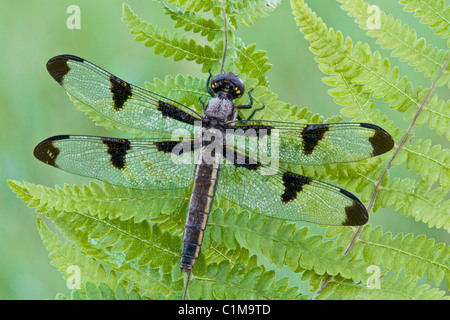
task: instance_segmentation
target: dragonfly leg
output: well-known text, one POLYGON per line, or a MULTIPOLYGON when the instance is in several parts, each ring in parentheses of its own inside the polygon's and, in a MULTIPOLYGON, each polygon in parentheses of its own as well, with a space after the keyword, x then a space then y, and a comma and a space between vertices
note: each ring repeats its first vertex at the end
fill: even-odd
MULTIPOLYGON (((238 109, 249 109, 253 107, 253 99, 251 93, 253 91, 253 87, 248 93, 250 101, 251 102, 247 105, 239 105, 235 107, 238 109)), ((257 112, 265 108, 265 106, 263 103, 262 107, 259 108, 254 110, 252 113, 245 121, 247 121, 251 120, 256 113, 257 112)), ((237 117, 239 121, 243 121, 242 120, 238 114, 238 117, 237 117)))
POLYGON ((215 95, 211 88, 210 83, 210 82, 212 75, 209 69, 208 73, 209 71, 209 76, 207 80, 207 92, 212 96, 210 97, 215 97, 215 95))
POLYGON ((256 113, 256 112, 260 111, 265 108, 265 106, 263 103, 262 107, 259 108, 254 110, 252 114, 245 120, 250 121, 256 113))
POLYGON ((250 103, 246 105, 237 105, 236 108, 241 109, 249 109, 253 107, 253 99, 251 93, 253 90, 253 88, 248 92, 250 103))
POLYGON ((201 101, 201 97, 199 97, 199 101, 202 107, 203 111, 204 113, 205 111, 205 106, 202 100, 201 101))

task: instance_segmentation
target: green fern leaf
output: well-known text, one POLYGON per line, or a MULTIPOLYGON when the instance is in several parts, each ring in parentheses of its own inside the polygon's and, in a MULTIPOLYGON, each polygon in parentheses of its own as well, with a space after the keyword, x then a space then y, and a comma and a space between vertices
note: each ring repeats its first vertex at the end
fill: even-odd
POLYGON ((47 214, 69 240, 76 241, 82 239, 77 245, 83 248, 91 250, 99 250, 112 258, 107 263, 122 264, 113 253, 123 253, 124 261, 136 260, 138 265, 145 265, 149 263, 153 267, 159 267, 163 265, 164 270, 171 269, 174 265, 179 263, 181 239, 177 236, 171 237, 167 231, 162 232, 157 224, 150 226, 146 220, 136 223, 131 220, 110 219, 106 217, 100 219, 93 216, 88 209, 83 213, 72 211, 59 211, 47 206, 47 200, 48 188, 27 183, 27 192, 18 182, 9 182, 20 192, 17 196, 28 199, 26 192, 33 196, 28 200, 35 206, 38 212, 46 212, 47 214), (45 192, 35 192, 37 188, 45 192), (163 238, 165 243, 161 242, 163 238))
POLYGON ((299 295, 299 287, 288 287, 289 281, 285 278, 275 280, 275 271, 267 271, 261 266, 257 266, 253 263, 250 265, 242 264, 232 265, 228 262, 222 262, 218 264, 211 264, 201 273, 197 272, 194 276, 188 291, 190 299, 219 299, 223 300, 242 299, 305 299, 307 296, 299 295))
MULTIPOLYGON (((418 277, 425 277, 429 280, 433 279, 437 286, 447 277, 447 287, 450 287, 450 248, 446 246, 442 243, 438 244, 434 244, 434 239, 428 239, 423 235, 414 238, 412 234, 404 235, 401 233, 393 237, 391 233, 383 233, 381 226, 374 228, 370 225, 365 225, 355 246, 347 255, 358 256, 362 253, 365 262, 383 267, 387 271, 391 270, 396 273, 398 273, 403 270, 408 275, 418 277)), ((343 245, 349 243, 354 233, 347 228, 330 228, 326 236, 335 236, 339 234, 337 241, 337 245, 343 245)))
POLYGON ((185 7, 185 10, 190 11, 198 12, 199 11, 207 12, 212 10, 216 8, 220 8, 220 4, 215 1, 190 0, 169 0, 166 2, 171 3, 176 3, 177 8, 178 7, 185 7))
MULTIPOLYGON (((140 300, 144 299, 135 288, 128 289, 124 284, 119 283, 115 287, 111 287, 107 284, 103 283, 96 284, 91 282, 86 282, 81 285, 82 288, 74 290, 71 295, 71 300, 140 300)), ((68 299, 67 296, 63 298, 68 299)), ((60 299, 62 297, 57 297, 60 299)))
POLYGON ((109 286, 115 286, 119 283, 117 277, 114 271, 107 273, 103 265, 97 263, 96 260, 91 258, 79 250, 74 246, 60 241, 58 235, 51 231, 40 218, 37 218, 38 229, 41 237, 49 252, 49 257, 52 259, 51 264, 58 268, 59 271, 64 274, 64 278, 71 281, 71 285, 75 289, 88 282, 93 283, 103 283, 109 286))
POLYGON ((250 0, 241 2, 240 1, 232 2, 227 3, 227 15, 230 20, 235 27, 239 24, 246 26, 250 26, 260 17, 265 17, 277 7, 281 2, 281 0, 250 0))
MULTIPOLYGON (((107 275, 105 269, 97 263, 97 259, 112 266, 114 270, 127 274, 126 279, 134 283, 136 287, 145 290, 147 296, 155 297, 148 286, 149 281, 155 288, 155 283, 159 283, 158 287, 165 287, 167 295, 175 297, 177 292, 181 292, 179 276, 175 276, 175 281, 169 281, 158 272, 153 272, 150 277, 148 271, 158 267, 163 273, 171 272, 175 268, 179 271, 179 265, 181 238, 162 231, 157 224, 150 225, 147 221, 136 223, 131 220, 122 221, 105 217, 99 219, 90 215, 88 211, 84 214, 76 212, 58 211, 40 202, 39 210, 46 211, 47 215, 68 239, 75 242, 76 247, 63 244, 39 219, 39 227, 44 241, 52 252, 53 264, 62 269, 75 263, 88 273, 83 277, 89 284, 76 294, 76 298, 99 299, 107 297, 119 297, 112 291, 114 286, 102 287, 102 282, 107 282, 107 275), (84 253, 79 252, 80 247, 84 253)), ((265 270, 256 264, 256 256, 249 258, 248 250, 242 248, 243 252, 236 250, 233 254, 227 253, 228 261, 219 263, 220 269, 229 268, 236 273, 231 272, 225 281, 221 280, 222 272, 217 274, 218 279, 209 279, 215 282, 214 297, 219 298, 225 296, 242 299, 269 298, 273 299, 286 298, 293 298, 299 295, 298 288, 288 286, 285 279, 273 282, 274 272, 265 270), (243 291, 241 281, 250 282, 254 280, 253 286, 243 291), (253 268, 257 275, 255 279, 243 275, 253 274, 246 269, 253 268), (231 258, 237 265, 233 268, 228 264, 231 258), (231 286, 235 289, 230 292, 222 290, 231 286)), ((25 183, 9 182, 19 195, 31 202, 46 192, 29 192, 29 189, 42 189, 47 192, 47 188, 25 183), (28 198, 27 193, 33 195, 28 198)), ((204 292, 202 281, 202 272, 210 276, 215 268, 214 264, 202 268, 203 257, 197 262, 194 274, 197 284, 193 286, 192 292, 204 292)))
POLYGON ((374 212, 376 212, 380 206, 384 208, 392 204, 395 210, 401 210, 402 214, 414 217, 416 221, 421 221, 428 224, 429 227, 443 228, 450 232, 450 200, 445 200, 447 195, 447 190, 440 187, 431 189, 432 182, 427 182, 423 180, 416 183, 414 179, 405 179, 395 178, 386 185, 381 187, 377 200, 374 206, 374 212))
POLYGON ((431 140, 422 141, 422 139, 416 139, 413 144, 409 143, 405 146, 403 148, 396 159, 393 165, 398 165, 406 161, 406 166, 408 170, 414 168, 414 171, 419 174, 424 178, 428 177, 430 181, 435 182, 440 178, 440 184, 446 189, 450 189, 450 154, 448 149, 442 149, 440 145, 432 145, 431 140))
POLYGON ((450 6, 445 6, 445 0, 400 0, 400 3, 404 5, 404 10, 410 12, 414 12, 414 16, 421 18, 420 22, 425 24, 429 24, 431 28, 435 29, 436 34, 440 35, 443 38, 448 38, 450 35, 450 6))
MULTIPOLYGON (((394 57, 398 57, 402 61, 407 61, 411 66, 416 66, 415 70, 424 72, 425 76, 434 79, 439 73, 444 64, 450 52, 434 48, 431 44, 426 45, 426 41, 422 38, 418 39, 414 29, 410 29, 408 25, 404 24, 398 19, 394 19, 392 15, 386 15, 383 11, 375 12, 368 3, 361 0, 339 0, 342 4, 341 9, 348 11, 348 15, 356 18, 355 20, 363 30, 368 30, 367 35, 378 38, 377 42, 383 49, 393 50, 391 54, 394 57), (373 26, 373 14, 379 15, 378 20, 379 26, 373 26)), ((448 73, 442 75, 436 86, 442 86, 448 82, 450 74, 448 73)))
POLYGON ((26 202, 30 202, 29 206, 36 207, 38 212, 45 212, 51 208, 61 211, 76 211, 84 214, 88 214, 102 218, 126 220, 133 218, 135 222, 140 222, 148 218, 164 221, 166 218, 184 210, 190 195, 188 191, 182 189, 168 190, 165 192, 148 191, 143 191, 112 186, 104 183, 103 187, 93 182, 88 186, 85 185, 81 188, 75 185, 71 190, 67 184, 62 190, 59 186, 54 189, 25 182, 22 184, 16 181, 9 181, 10 187, 26 202))
MULTIPOLYGON (((311 43, 310 49, 316 56, 321 72, 338 77, 345 77, 345 81, 355 87, 360 86, 356 91, 371 92, 375 98, 381 98, 385 101, 390 102, 390 108, 395 109, 404 114, 405 119, 410 119, 414 116, 426 95, 428 90, 424 90, 420 87, 414 89, 406 77, 400 77, 398 66, 391 69, 391 62, 386 58, 382 59, 381 55, 377 51, 372 54, 368 44, 363 45, 358 42, 354 47, 351 38, 345 38, 340 31, 335 32, 332 28, 328 29, 324 23, 319 19, 303 1, 291 1, 297 24, 307 40, 311 43)), ((450 140, 450 102, 439 101, 438 96, 433 94, 426 105, 417 122, 418 125, 428 121, 430 128, 434 129, 440 134, 445 133, 450 140)), ((340 86, 338 90, 347 90, 347 88, 340 86)))
MULTIPOLYGON (((308 227, 296 228, 294 224, 281 220, 254 215, 249 217, 246 211, 238 212, 232 208, 226 212, 218 208, 211 213, 210 221, 204 237, 205 249, 209 247, 209 243, 225 243, 227 248, 234 248, 241 247, 253 249, 265 256, 267 260, 280 268, 286 266, 297 273, 312 269, 319 274, 340 274, 347 278, 351 278, 357 281, 365 277, 367 265, 356 260, 349 264, 349 257, 341 255, 343 248, 335 248, 332 242, 323 242, 320 236, 308 236, 308 227)), ((220 199, 218 207, 222 208, 227 207, 226 201, 220 199)))
MULTIPOLYGON (((381 300, 379 299, 388 300, 449 300, 450 296, 445 296, 445 291, 441 291, 436 288, 432 288, 428 285, 417 285, 418 281, 418 277, 408 276, 404 276, 398 277, 394 274, 390 274, 379 279, 379 287, 373 288, 369 287, 363 283, 353 283, 339 277, 335 277, 329 284, 326 289, 321 292, 316 298, 319 299, 327 299, 331 294, 334 300, 381 300)), ((319 283, 323 278, 319 278, 313 274, 308 274, 307 278, 312 282, 319 283)))
POLYGON ((130 29, 131 33, 136 34, 136 41, 140 42, 144 42, 146 47, 155 47, 155 54, 163 54, 165 58, 172 56, 175 61, 185 59, 189 61, 194 61, 198 64, 204 65, 203 66, 201 71, 206 72, 211 69, 212 65, 220 60, 221 56, 208 45, 204 46, 198 45, 193 39, 189 40, 185 35, 181 36, 177 33, 172 34, 168 31, 158 26, 155 27, 137 17, 128 5, 124 4, 123 7, 123 21, 127 23, 127 27, 130 29))
POLYGON ((268 62, 267 64, 268 59, 265 52, 261 50, 256 50, 256 45, 253 44, 247 47, 240 41, 238 41, 233 49, 236 53, 237 57, 235 63, 238 68, 240 73, 244 73, 251 77, 258 79, 260 85, 265 86, 269 83, 265 75, 271 66, 268 62))
POLYGON ((175 28, 179 28, 183 27, 185 31, 191 31, 195 33, 199 33, 209 41, 213 41, 215 37, 220 36, 217 34, 222 32, 222 27, 215 22, 211 19, 206 19, 201 15, 195 14, 194 12, 190 11, 173 10, 163 2, 161 0, 161 5, 165 10, 168 15, 175 21, 176 21, 175 28))

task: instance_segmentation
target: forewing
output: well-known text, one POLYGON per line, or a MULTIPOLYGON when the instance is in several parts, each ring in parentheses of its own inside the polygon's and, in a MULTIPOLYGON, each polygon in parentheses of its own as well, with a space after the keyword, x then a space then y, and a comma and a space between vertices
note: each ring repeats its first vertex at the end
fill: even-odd
POLYGON ((280 163, 287 163, 307 165, 316 165, 334 163, 347 163, 365 159, 382 154, 392 149, 394 145, 392 137, 383 129, 375 125, 364 123, 305 124, 264 121, 246 121, 242 123, 236 122, 236 125, 228 129, 231 143, 235 143, 244 152, 254 155, 258 154, 258 160, 262 161, 266 157, 270 159, 277 156, 280 163), (244 135, 248 140, 242 142, 244 135))
POLYGON ((176 129, 185 129, 192 134, 194 121, 199 120, 198 114, 191 109, 177 102, 136 86, 130 84, 95 65, 79 57, 68 55, 62 55, 51 58, 47 63, 47 69, 51 76, 72 96, 113 122, 135 129, 152 132, 171 133, 176 129))
POLYGON ((194 164, 199 151, 191 149, 193 142, 187 139, 182 142, 159 139, 124 139, 88 136, 62 135, 49 138, 41 142, 35 147, 34 154, 36 158, 45 163, 69 172, 79 175, 94 178, 118 186, 144 190, 171 189, 188 187, 193 183, 194 164), (177 155, 171 152, 178 148, 177 155))

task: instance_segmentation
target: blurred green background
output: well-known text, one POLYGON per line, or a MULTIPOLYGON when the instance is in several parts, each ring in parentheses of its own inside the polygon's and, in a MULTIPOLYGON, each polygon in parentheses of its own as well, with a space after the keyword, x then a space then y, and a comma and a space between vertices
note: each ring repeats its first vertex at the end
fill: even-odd
MULTIPOLYGON (((0 59, 0 125, 1 135, 0 164, 0 256, 0 299, 53 299, 57 292, 68 294, 66 283, 56 269, 50 265, 48 255, 36 229, 36 214, 17 198, 6 184, 6 179, 23 180, 49 186, 89 182, 89 179, 78 177, 42 164, 33 157, 32 150, 38 142, 50 136, 60 134, 82 134, 120 136, 120 132, 109 132, 95 125, 73 106, 64 91, 48 74, 45 67, 46 61, 54 55, 69 53, 83 57, 122 78, 140 86, 146 81, 180 73, 206 78, 197 65, 184 61, 178 62, 155 55, 154 50, 136 42, 121 19, 122 1, 111 0, 79 1, 48 0, 44 1, 2 1, 0 13, 0 59), (67 9, 73 3, 81 8, 81 30, 70 30, 66 27, 67 9)), ((301 106, 308 106, 310 110, 328 117, 339 113, 339 108, 326 92, 329 88, 321 82, 322 75, 313 60, 313 56, 294 22, 289 2, 285 1, 274 13, 257 21, 251 28, 239 27, 238 34, 246 44, 256 43, 258 48, 267 51, 274 68, 268 72, 272 90, 279 94, 280 100, 301 106)), ((429 229, 424 223, 415 223, 413 218, 403 216, 389 208, 371 215, 371 224, 382 225, 385 231, 425 234, 439 242, 449 243, 449 236, 444 230, 429 229)), ((339 9, 339 3, 333 0, 309 0, 309 4, 323 19, 328 26, 341 30, 352 37, 355 43, 359 40, 370 43, 373 50, 378 49, 373 40, 365 36, 352 19, 339 9)), ((426 26, 419 25, 418 20, 408 13, 394 0, 372 0, 370 4, 378 4, 382 10, 417 27, 417 33, 438 48, 446 48, 446 43, 426 26)), ((132 9, 144 20, 174 30, 172 21, 163 12, 158 3, 147 0, 126 0, 132 9)), ((431 83, 419 73, 415 75, 411 67, 391 57, 392 65, 399 64, 402 72, 408 76, 414 85, 428 87, 431 83)), ((448 148, 448 142, 425 125, 414 129, 414 135, 448 148)), ((405 129, 408 124, 398 112, 389 110, 382 101, 377 100, 377 106, 405 129)), ((418 179, 416 174, 403 168, 394 168, 391 174, 418 179)), ((437 89, 441 99, 449 99, 448 87, 437 89)), ((387 57, 388 52, 380 50, 387 57)))

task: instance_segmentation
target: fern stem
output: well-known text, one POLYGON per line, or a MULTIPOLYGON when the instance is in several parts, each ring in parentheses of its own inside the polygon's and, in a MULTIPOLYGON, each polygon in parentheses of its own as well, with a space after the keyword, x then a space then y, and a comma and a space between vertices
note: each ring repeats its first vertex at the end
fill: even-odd
POLYGON ((183 295, 183 300, 187 300, 187 293, 188 289, 191 279, 191 270, 190 270, 186 272, 186 281, 184 290, 183 295))
MULTIPOLYGON (((425 107, 428 102, 431 95, 436 88, 436 84, 439 79, 445 71, 445 70, 450 58, 450 54, 441 68, 439 73, 435 79, 432 85, 428 91, 426 96, 421 104, 414 117, 406 132, 401 141, 396 148, 394 153, 384 170, 378 181, 367 208, 367 211, 370 212, 374 204, 377 194, 381 187, 381 183, 384 177, 387 172, 391 167, 393 161, 404 146, 411 133, 412 130, 420 114, 425 107)), ((351 242, 351 247, 347 247, 346 252, 350 250, 353 245, 351 242)), ((358 229, 360 233, 361 226, 358 229)))
POLYGON ((224 46, 223 55, 220 73, 223 74, 224 67, 227 50, 228 39, 227 30, 227 20, 225 5, 223 0, 221 1, 222 5, 222 9, 224 28, 224 46))
MULTIPOLYGON (((381 184, 383 179, 387 172, 391 167, 393 161, 405 144, 410 135, 413 128, 420 114, 423 110, 428 102, 432 94, 436 87, 436 83, 445 71, 450 58, 450 55, 449 55, 441 68, 439 73, 435 79, 427 94, 422 102, 413 119, 401 141, 397 146, 393 155, 386 166, 383 172, 378 180, 366 210, 370 213, 375 202, 378 193, 381 188, 381 184)), ((354 246, 354 245, 358 240, 358 238, 364 226, 359 226, 353 236, 352 239, 344 251, 343 255, 347 254, 354 246)), ((321 285, 314 295, 313 299, 317 297, 328 284, 329 282, 333 280, 334 276, 328 276, 327 278, 321 285)))

